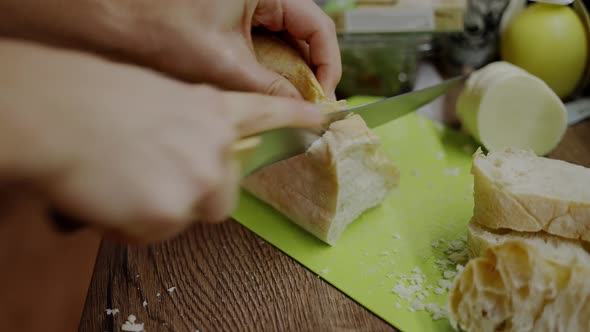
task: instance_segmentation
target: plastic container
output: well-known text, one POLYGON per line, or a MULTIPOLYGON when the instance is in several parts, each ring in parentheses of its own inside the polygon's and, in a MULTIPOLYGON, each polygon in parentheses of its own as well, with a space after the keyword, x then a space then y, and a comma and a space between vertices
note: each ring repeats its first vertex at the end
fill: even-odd
POLYGON ((341 52, 343 72, 342 78, 337 89, 338 98, 347 98, 354 95, 391 96, 411 91, 415 83, 417 67, 420 59, 428 55, 431 49, 431 36, 426 34, 339 34, 339 41, 341 52))

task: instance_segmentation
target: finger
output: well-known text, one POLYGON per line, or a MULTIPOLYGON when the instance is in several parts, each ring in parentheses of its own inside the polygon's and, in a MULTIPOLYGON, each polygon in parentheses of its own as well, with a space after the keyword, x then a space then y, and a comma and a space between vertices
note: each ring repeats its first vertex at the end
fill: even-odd
POLYGON ((241 91, 247 91, 258 92, 266 95, 287 97, 297 99, 301 99, 303 98, 295 86, 284 77, 279 74, 268 69, 256 61, 249 62, 240 64, 235 72, 235 78, 241 80, 246 87, 246 88, 241 91))
POLYGON ((240 53, 245 55, 233 62, 233 70, 229 72, 230 76, 222 78, 228 81, 232 80, 244 86, 240 91, 248 91, 261 93, 266 95, 287 97, 297 99, 303 99, 296 87, 284 77, 259 63, 253 51, 244 41, 240 36, 238 41, 234 45, 239 45, 240 53))
POLYGON ((239 137, 243 137, 255 134, 264 131, 282 127, 311 127, 318 126, 322 120, 322 110, 320 106, 302 101, 285 98, 260 95, 256 94, 233 92, 225 92, 224 102, 229 113, 229 117, 237 129, 239 137))
POLYGON ((306 41, 309 45, 310 49, 311 64, 316 67, 316 75, 326 94, 331 95, 333 94, 337 85, 341 78, 342 71, 340 54, 335 26, 333 20, 318 6, 313 2, 297 0, 283 0, 284 22, 284 27, 287 32, 297 39, 306 41))
POLYGON ((215 190, 208 194, 200 204, 200 206, 197 210, 197 217, 198 221, 203 222, 215 223, 224 221, 236 207, 239 189, 240 171, 240 163, 233 158, 228 161, 226 175, 223 180, 215 190))
POLYGON ((203 68, 216 69, 203 71, 203 80, 208 83, 230 90, 248 92, 255 92, 268 95, 287 97, 297 99, 303 99, 298 90, 287 79, 259 63, 254 52, 251 47, 241 34, 237 34, 228 38, 228 35, 213 37, 210 38, 203 51, 209 54, 216 54, 216 56, 210 58, 208 62, 203 64, 203 68))

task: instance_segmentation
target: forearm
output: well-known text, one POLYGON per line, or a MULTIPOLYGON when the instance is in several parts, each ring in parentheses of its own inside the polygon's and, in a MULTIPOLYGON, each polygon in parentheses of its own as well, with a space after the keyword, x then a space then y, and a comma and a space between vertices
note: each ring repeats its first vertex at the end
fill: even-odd
POLYGON ((114 66, 97 57, 82 53, 49 47, 30 42, 0 38, 0 124, 0 178, 28 178, 53 172, 62 164, 76 135, 89 135, 83 132, 72 133, 65 124, 78 122, 76 116, 84 116, 84 108, 93 101, 100 102, 103 98, 102 94, 117 80, 116 76, 111 79, 114 66), (80 112, 70 112, 73 108, 80 112))
POLYGON ((89 0, 0 0, 0 37, 18 38, 55 45, 97 51, 103 53, 119 53, 124 44, 128 42, 133 21, 128 10, 123 10, 127 7, 120 4, 114 5, 112 1, 89 0))
MULTIPOLYGON (((0 90, 3 94, 0 94, 0 179, 26 177, 30 174, 28 169, 34 161, 36 155, 41 158, 42 145, 49 139, 42 132, 52 124, 47 123, 47 118, 43 117, 41 112, 36 112, 35 109, 44 104, 44 96, 40 92, 44 90, 49 94, 53 93, 49 87, 53 84, 59 84, 59 78, 51 79, 42 67, 55 66, 52 54, 48 53, 44 48, 13 40, 0 39, 0 90), (41 85, 46 85, 46 89, 40 89, 41 85)), ((51 105, 45 105, 48 109, 51 105)))

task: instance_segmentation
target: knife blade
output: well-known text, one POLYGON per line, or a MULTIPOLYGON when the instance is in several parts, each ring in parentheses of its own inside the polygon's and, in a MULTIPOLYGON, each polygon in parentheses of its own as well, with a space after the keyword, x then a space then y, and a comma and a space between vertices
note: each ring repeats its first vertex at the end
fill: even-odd
POLYGON ((271 130, 258 135, 258 143, 242 162, 242 177, 245 177, 262 168, 305 152, 315 140, 319 138, 332 122, 344 119, 353 113, 361 116, 369 128, 374 128, 404 116, 417 110, 441 96, 451 88, 464 81, 469 75, 461 75, 432 86, 419 90, 387 98, 374 102, 327 114, 320 129, 282 128, 271 130))

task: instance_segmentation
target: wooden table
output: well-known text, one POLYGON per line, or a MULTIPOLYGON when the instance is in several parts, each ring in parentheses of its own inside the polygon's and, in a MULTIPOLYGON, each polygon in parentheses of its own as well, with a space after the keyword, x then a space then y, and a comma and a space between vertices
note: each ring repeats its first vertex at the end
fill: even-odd
MULTIPOLYGON (((394 331, 395 329, 350 299, 287 256, 234 221, 230 221, 220 225, 197 225, 178 238, 167 243, 143 248, 132 248, 108 242, 103 243, 98 257, 81 324, 81 331, 118 331, 128 315, 134 314, 139 322, 144 322, 146 331, 371 331, 394 331), (120 312, 114 316, 104 313, 107 308, 117 308, 120 312), (145 299, 147 306, 141 306, 145 299), (172 286, 177 288, 167 292, 172 286)), ((560 146, 552 153, 551 157, 590 167, 590 120, 570 128, 560 146)))

